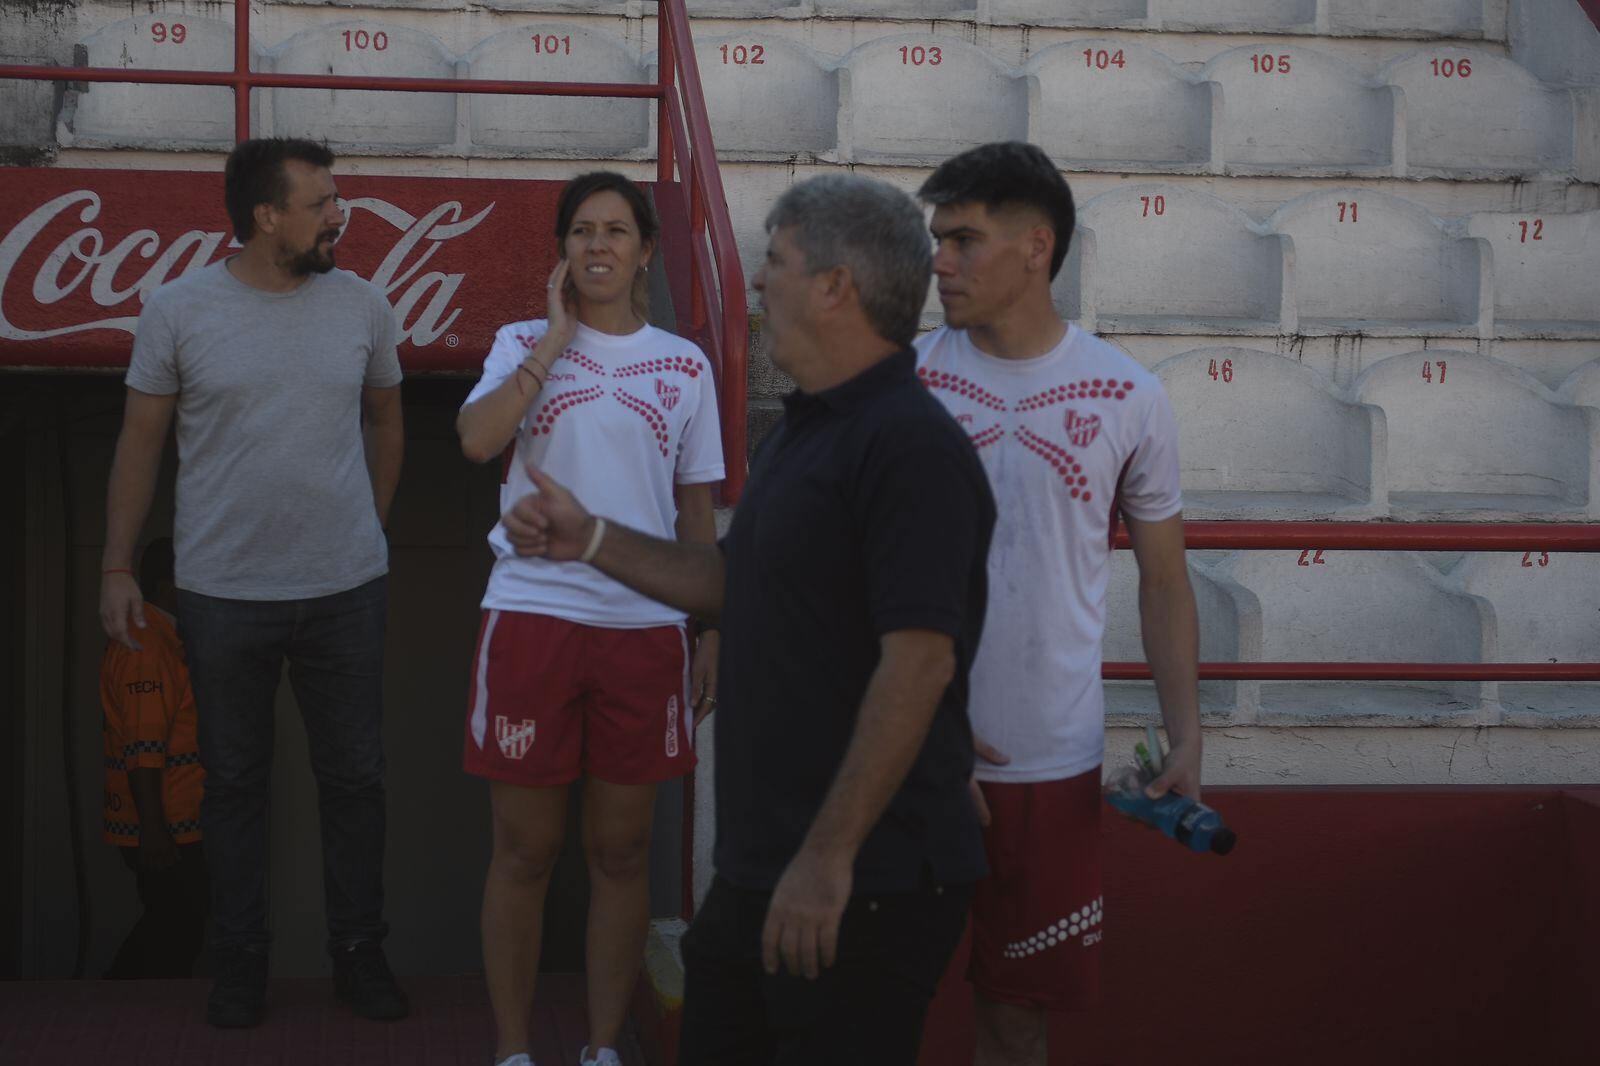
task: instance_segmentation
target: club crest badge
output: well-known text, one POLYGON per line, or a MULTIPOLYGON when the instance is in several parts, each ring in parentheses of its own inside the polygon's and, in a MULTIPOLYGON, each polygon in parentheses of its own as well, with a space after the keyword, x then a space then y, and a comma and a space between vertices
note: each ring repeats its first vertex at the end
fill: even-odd
POLYGON ((1071 442, 1077 448, 1086 448, 1095 440, 1101 428, 1101 418, 1097 415, 1082 416, 1070 408, 1064 414, 1064 427, 1071 442))

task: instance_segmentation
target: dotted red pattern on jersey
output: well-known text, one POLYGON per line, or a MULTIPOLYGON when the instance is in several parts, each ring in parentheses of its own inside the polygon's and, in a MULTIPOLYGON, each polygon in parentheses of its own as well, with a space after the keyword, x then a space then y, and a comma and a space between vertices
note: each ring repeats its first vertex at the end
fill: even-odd
POLYGON ((669 437, 667 421, 652 404, 621 389, 615 389, 613 395, 625 407, 646 419, 655 435, 661 455, 666 458, 669 454, 668 445, 669 437))
POLYGON ((980 449, 999 442, 1005 435, 1005 430, 1001 425, 997 424, 975 434, 970 435, 970 439, 975 449, 980 449))
POLYGON ((562 354, 564 357, 576 363, 583 368, 601 377, 607 376, 607 372, 603 365, 582 353, 568 347, 562 354))
POLYGON ((580 390, 569 390, 550 396, 535 416, 530 435, 550 434, 557 419, 566 411, 573 407, 599 399, 604 395, 604 390, 599 386, 591 386, 580 390))
POLYGON ((1093 378, 1057 386, 1019 401, 1017 407, 1019 413, 1043 409, 1058 403, 1092 398, 1122 400, 1136 387, 1134 381, 1118 381, 1109 379, 1093 378))
POLYGON ((1062 480, 1070 489, 1070 497, 1088 503, 1092 498, 1092 493, 1087 487, 1089 480, 1083 473, 1083 467, 1062 447, 1022 426, 1016 429, 1015 434, 1026 448, 1038 455, 1053 466, 1062 480))
POLYGON ((684 373, 693 378, 697 377, 703 368, 697 359, 685 356, 672 356, 646 360, 623 367, 616 371, 616 377, 623 378, 672 372, 684 373))
POLYGON ((951 391, 996 411, 1004 412, 1008 409, 1005 401, 982 387, 962 377, 943 371, 933 370, 925 366, 918 369, 918 376, 927 388, 951 391))

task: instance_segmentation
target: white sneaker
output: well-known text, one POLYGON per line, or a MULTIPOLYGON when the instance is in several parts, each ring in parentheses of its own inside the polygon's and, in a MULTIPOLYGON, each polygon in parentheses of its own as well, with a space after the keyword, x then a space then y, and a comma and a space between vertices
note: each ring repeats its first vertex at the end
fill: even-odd
POLYGON ((580 1066, 623 1066, 619 1055, 614 1049, 607 1047, 600 1048, 592 1058, 589 1054, 589 1048, 585 1045, 580 1056, 580 1066))
POLYGON ((516 1053, 495 1064, 495 1066, 535 1066, 530 1056, 526 1053, 516 1053))

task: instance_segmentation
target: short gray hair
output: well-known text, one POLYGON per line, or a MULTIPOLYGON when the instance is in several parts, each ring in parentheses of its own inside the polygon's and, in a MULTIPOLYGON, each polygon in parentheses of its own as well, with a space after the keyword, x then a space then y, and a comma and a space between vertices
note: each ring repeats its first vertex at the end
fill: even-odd
POLYGON ((850 270, 868 321, 882 338, 907 346, 916 336, 932 273, 932 247, 922 211, 910 196, 883 182, 852 174, 831 174, 812 178, 791 187, 778 200, 764 221, 768 232, 793 226, 793 240, 804 256, 807 272, 814 274, 843 265, 850 270))

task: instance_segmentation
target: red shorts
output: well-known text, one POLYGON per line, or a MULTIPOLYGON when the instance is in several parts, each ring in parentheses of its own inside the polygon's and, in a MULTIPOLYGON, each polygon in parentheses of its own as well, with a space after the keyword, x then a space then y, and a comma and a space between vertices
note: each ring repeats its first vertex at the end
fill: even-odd
POLYGON ((1100 960, 1103 935, 1102 856, 1100 824, 1101 772, 1099 767, 1068 779, 1022 784, 980 782, 993 821, 983 834, 991 874, 977 884, 972 906, 972 952, 967 976, 981 995, 995 1002, 1054 1010, 1083 1010, 1098 1005, 1100 960))
POLYGON ((473 663, 465 741, 464 768, 471 774, 528 787, 565 785, 585 773, 614 784, 648 784, 679 777, 695 767, 692 712, 689 703, 689 645, 684 625, 623 629, 588 626, 538 614, 487 609, 484 613, 473 663))

